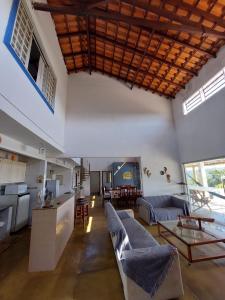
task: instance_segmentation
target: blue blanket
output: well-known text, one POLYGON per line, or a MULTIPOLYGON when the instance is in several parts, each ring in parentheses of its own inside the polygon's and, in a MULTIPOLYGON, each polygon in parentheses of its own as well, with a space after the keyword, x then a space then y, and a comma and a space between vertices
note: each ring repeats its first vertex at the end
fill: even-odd
POLYGON ((124 251, 123 254, 122 264, 124 273, 136 283, 140 286, 148 293, 153 297, 157 291, 159 287, 163 282, 166 277, 171 266, 174 260, 175 255, 177 255, 176 250, 173 246, 169 245, 161 245, 147 248, 128 250, 130 251, 124 251))
POLYGON ((124 227, 118 215, 112 206, 110 202, 105 204, 105 209, 107 217, 107 225, 108 229, 112 236, 116 238, 114 247, 115 251, 116 252, 119 259, 121 259, 123 250, 127 250, 132 248, 131 247, 128 236, 124 227))
MULTIPOLYGON (((145 198, 138 198, 137 204, 142 205, 148 210, 149 215, 149 219, 151 223, 157 223, 158 220, 154 209, 155 203, 152 205, 150 197, 149 198, 147 201, 145 198)), ((169 200, 170 204, 169 203, 170 207, 174 207, 179 208, 183 210, 183 215, 187 215, 186 216, 190 215, 189 204, 187 201, 180 199, 177 198, 173 196, 171 196, 169 200)), ((157 197, 155 196, 154 198, 154 202, 155 202, 157 197)), ((159 196, 158 196, 159 198, 163 198, 159 196)), ((165 205, 164 207, 166 207, 165 205)))

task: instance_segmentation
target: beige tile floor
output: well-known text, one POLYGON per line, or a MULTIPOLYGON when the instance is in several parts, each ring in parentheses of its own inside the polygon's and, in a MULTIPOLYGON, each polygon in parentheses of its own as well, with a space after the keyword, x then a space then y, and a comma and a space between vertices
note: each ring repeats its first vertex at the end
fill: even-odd
MULTIPOLYGON (((27 273, 28 262, 29 242, 29 230, 23 231, 13 237, 12 245, 0 255, 0 300, 70 300, 74 299, 79 300, 124 300, 121 282, 112 248, 111 241, 107 232, 103 210, 96 199, 95 207, 90 209, 90 216, 92 216, 92 225, 89 233, 78 224, 55 271, 51 272, 33 273, 27 273)), ((209 262, 188 266, 185 260, 181 257, 181 263, 182 273, 185 290, 185 295, 181 300, 190 300, 194 299, 207 300, 221 300, 225 299, 225 260, 215 263, 209 262)), ((157 234, 156 228, 147 226, 145 227, 156 236, 157 234)))

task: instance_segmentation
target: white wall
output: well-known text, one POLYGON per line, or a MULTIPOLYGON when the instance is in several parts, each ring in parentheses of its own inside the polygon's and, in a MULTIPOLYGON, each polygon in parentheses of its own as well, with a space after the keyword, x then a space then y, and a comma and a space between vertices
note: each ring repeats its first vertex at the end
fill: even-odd
POLYGON ((199 76, 194 78, 187 86, 185 90, 180 93, 173 102, 173 110, 179 147, 181 162, 190 162, 203 160, 225 156, 225 120, 224 116, 225 112, 225 88, 197 108, 186 115, 183 115, 182 104, 184 101, 196 91, 212 77, 225 66, 225 47, 219 53, 217 59, 211 59, 203 68, 199 74, 199 76))
POLYGON ((145 195, 164 194, 175 191, 179 188, 176 184, 168 184, 163 176, 158 175, 163 166, 167 166, 173 181, 180 181, 180 168, 178 162, 178 155, 171 109, 171 102, 154 94, 135 88, 132 91, 124 84, 114 79, 95 73, 91 75, 84 73, 80 73, 69 76, 69 82, 67 108, 65 134, 65 145, 66 153, 71 157, 141 157, 141 163, 142 167, 148 167, 152 172, 151 179, 143 175, 144 191, 145 195))
POLYGON ((41 44, 43 44, 45 52, 57 78, 56 101, 54 115, 49 109, 8 50, 3 42, 12 2, 12 0, 2 0, 0 3, 0 76, 0 109, 40 137, 58 149, 63 151, 64 141, 64 131, 65 111, 67 88, 67 75, 65 66, 59 46, 56 35, 53 22, 51 18, 50 14, 41 12, 34 11, 31 7, 31 1, 26 0, 31 10, 32 18, 41 37, 41 44))

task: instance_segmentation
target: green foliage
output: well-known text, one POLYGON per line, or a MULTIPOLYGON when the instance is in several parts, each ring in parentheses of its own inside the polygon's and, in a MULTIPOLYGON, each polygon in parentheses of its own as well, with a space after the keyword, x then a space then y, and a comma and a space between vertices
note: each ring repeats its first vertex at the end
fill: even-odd
POLYGON ((210 187, 223 188, 222 177, 225 176, 225 169, 210 169, 206 170, 206 171, 208 183, 209 188, 210 187))

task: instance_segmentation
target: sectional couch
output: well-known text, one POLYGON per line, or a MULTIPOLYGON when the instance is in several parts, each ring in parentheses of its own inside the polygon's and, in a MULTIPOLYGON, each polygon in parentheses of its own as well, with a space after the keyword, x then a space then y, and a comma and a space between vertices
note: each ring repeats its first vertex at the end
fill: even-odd
POLYGON ((127 300, 158 300, 175 299, 183 295, 183 287, 180 268, 178 250, 170 245, 160 245, 153 237, 139 222, 134 219, 134 215, 132 210, 116 211, 109 202, 105 204, 106 217, 108 229, 110 233, 120 274, 122 280, 125 298, 127 300))

